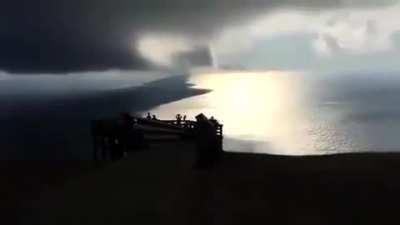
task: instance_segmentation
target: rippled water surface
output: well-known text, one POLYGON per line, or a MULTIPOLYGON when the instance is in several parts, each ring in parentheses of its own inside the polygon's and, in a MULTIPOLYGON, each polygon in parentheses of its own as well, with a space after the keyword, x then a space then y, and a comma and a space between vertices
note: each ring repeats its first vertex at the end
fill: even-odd
POLYGON ((223 125, 225 134, 224 148, 229 151, 259 152, 264 153, 293 155, 320 154, 343 152, 376 151, 396 151, 400 149, 400 80, 398 74, 373 74, 319 75, 296 72, 273 71, 269 72, 243 72, 194 74, 190 77, 189 82, 200 88, 211 89, 210 93, 185 99, 157 107, 151 111, 163 118, 173 118, 176 113, 185 113, 191 119, 201 111, 208 116, 214 115, 223 125))

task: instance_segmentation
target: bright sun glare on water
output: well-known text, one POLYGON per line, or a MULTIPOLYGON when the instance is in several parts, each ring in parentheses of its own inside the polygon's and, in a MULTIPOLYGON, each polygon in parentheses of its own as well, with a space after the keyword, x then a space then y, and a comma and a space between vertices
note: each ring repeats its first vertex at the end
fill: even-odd
POLYGON ((320 145, 315 135, 310 135, 312 124, 303 105, 307 104, 307 99, 301 89, 304 88, 302 76, 291 72, 284 72, 272 71, 270 72, 247 72, 208 74, 198 74, 190 76, 189 83, 194 83, 196 88, 211 89, 210 93, 160 106, 151 111, 163 118, 174 118, 175 113, 186 113, 190 119, 202 111, 205 115, 216 117, 224 126, 224 134, 226 138, 224 145, 226 150, 296 155, 307 154, 320 154, 315 149, 315 145, 320 145), (242 149, 236 141, 251 143, 242 149))

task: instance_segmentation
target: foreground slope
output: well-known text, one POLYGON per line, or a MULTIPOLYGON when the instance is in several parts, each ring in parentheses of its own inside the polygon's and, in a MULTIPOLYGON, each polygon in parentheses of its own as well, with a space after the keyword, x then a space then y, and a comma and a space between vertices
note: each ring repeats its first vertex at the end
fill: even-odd
POLYGON ((154 146, 151 150, 133 154, 126 159, 70 181, 63 188, 42 194, 40 198, 32 203, 30 214, 24 218, 31 224, 163 224, 397 224, 400 195, 400 183, 398 179, 400 170, 400 154, 350 154, 327 156, 293 157, 232 153, 225 153, 220 164, 213 168, 202 170, 193 169, 195 157, 194 148, 191 143, 171 143, 166 145, 154 146))

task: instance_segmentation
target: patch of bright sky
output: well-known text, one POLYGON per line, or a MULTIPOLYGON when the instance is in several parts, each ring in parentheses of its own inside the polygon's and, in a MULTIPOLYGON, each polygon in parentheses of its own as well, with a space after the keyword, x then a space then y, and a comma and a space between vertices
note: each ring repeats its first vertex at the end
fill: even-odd
POLYGON ((153 63, 160 66, 167 66, 173 63, 173 56, 178 53, 187 51, 191 50, 194 43, 188 39, 184 37, 172 34, 164 33, 147 33, 132 47, 135 48, 147 59, 153 63))
POLYGON ((296 58, 296 65, 306 67, 310 66, 310 61, 315 63, 328 64, 323 61, 336 62, 342 61, 338 58, 346 58, 347 65, 362 67, 359 56, 367 60, 375 55, 381 58, 373 64, 388 63, 382 56, 392 57, 398 53, 397 48, 398 44, 393 37, 400 29, 400 5, 388 7, 371 9, 348 9, 317 11, 301 11, 291 10, 274 12, 264 17, 260 17, 251 24, 245 25, 240 28, 232 28, 216 37, 212 45, 218 54, 219 60, 229 64, 233 58, 236 63, 242 54, 246 56, 242 62, 251 66, 257 62, 259 67, 263 66, 263 58, 266 67, 291 67, 296 58), (271 65, 271 61, 276 63, 271 65))
POLYGON ((219 64, 234 65, 240 65, 248 68, 283 69, 301 68, 306 69, 332 69, 339 68, 368 69, 381 68, 398 69, 396 63, 387 58, 400 57, 399 40, 396 36, 400 30, 400 4, 390 6, 370 8, 350 8, 315 10, 302 10, 296 9, 278 10, 256 17, 249 23, 226 27, 220 32, 214 35, 212 39, 194 41, 189 37, 174 35, 147 34, 138 43, 138 48, 144 57, 158 64, 165 65, 171 63, 171 57, 174 53, 188 50, 199 42, 211 46, 213 53, 218 60, 219 64))

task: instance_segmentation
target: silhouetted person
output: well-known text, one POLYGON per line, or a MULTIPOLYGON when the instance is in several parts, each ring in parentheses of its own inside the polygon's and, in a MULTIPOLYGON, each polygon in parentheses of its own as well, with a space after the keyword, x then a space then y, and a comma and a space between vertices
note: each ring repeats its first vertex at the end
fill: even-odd
POLYGON ((150 119, 148 120, 152 119, 150 112, 148 112, 146 118, 146 119, 150 119))
POLYGON ((181 125, 182 115, 181 114, 177 114, 176 117, 177 125, 180 126, 181 125))
POLYGON ((222 150, 219 146, 218 142, 218 138, 216 134, 216 130, 215 125, 202 114, 199 114, 196 118, 197 121, 196 126, 196 143, 197 157, 196 168, 207 168, 215 164, 220 158, 222 150))
POLYGON ((187 126, 188 124, 186 122, 187 117, 185 114, 183 117, 184 124, 183 124, 185 129, 186 128, 189 126, 187 126))
POLYGON ((219 124, 217 120, 212 116, 211 116, 209 120, 210 120, 210 123, 211 121, 214 125, 218 125, 219 124))
POLYGON ((154 116, 153 114, 152 119, 154 120, 158 120, 155 114, 154 116))

